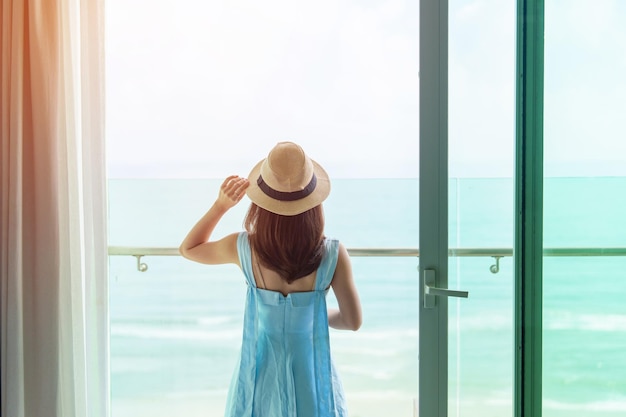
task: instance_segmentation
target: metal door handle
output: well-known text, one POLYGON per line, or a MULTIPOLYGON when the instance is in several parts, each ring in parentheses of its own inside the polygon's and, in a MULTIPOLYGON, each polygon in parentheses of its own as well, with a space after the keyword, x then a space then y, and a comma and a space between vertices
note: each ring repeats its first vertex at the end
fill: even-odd
POLYGON ((434 269, 426 269, 424 272, 424 308, 434 308, 436 304, 436 296, 456 297, 467 298, 469 294, 468 291, 448 290, 450 289, 439 288, 434 286, 436 282, 436 274, 434 269))

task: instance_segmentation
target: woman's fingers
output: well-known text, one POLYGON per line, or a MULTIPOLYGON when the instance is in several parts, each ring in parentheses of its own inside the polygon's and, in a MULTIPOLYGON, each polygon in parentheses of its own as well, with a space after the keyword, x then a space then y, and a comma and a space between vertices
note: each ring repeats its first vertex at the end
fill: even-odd
POLYGON ((227 177, 222 186, 222 192, 232 200, 236 202, 240 201, 249 185, 247 178, 242 178, 235 175, 230 175, 232 176, 227 177))
POLYGON ((231 175, 225 179, 221 187, 222 191, 223 191, 227 194, 231 193, 232 191, 237 185, 241 179, 241 178, 235 175, 231 175))
POLYGON ((222 184, 221 188, 224 189, 228 187, 232 182, 232 181, 238 179, 236 178, 240 178, 236 175, 231 175, 227 177, 222 184))
POLYGON ((235 201, 239 201, 242 199, 249 184, 248 180, 245 178, 239 178, 233 185, 233 189, 234 197, 235 201))
POLYGON ((249 186, 249 181, 245 178, 241 178, 237 185, 236 192, 238 195, 242 195, 246 192, 245 191, 249 186))

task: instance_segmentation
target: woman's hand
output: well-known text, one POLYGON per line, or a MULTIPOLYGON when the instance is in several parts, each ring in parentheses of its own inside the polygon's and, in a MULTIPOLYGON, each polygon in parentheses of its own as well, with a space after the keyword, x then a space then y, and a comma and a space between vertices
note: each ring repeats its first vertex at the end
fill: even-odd
POLYGON ((213 230, 226 211, 241 201, 250 181, 246 179, 233 175, 226 178, 221 186, 217 200, 206 213, 189 232, 183 241, 179 249, 180 253, 188 259, 207 264, 239 263, 237 247, 237 233, 229 235, 219 240, 210 240, 213 230))
POLYGON ((245 192, 249 185, 248 179, 240 177, 236 175, 231 175, 225 179, 220 188, 219 194, 216 202, 222 209, 227 210, 236 205, 242 199, 245 194, 245 192))

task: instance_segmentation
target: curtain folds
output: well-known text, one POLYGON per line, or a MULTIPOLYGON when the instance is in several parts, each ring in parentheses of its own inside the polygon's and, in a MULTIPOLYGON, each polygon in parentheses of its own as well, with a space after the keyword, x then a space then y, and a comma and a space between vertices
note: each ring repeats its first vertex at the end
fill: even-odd
POLYGON ((2 0, 0 10, 0 46, 1 68, 0 91, 0 211, 0 251, 1 415, 8 417, 62 416, 66 417, 109 416, 108 310, 104 128, 104 17, 103 0, 2 0))

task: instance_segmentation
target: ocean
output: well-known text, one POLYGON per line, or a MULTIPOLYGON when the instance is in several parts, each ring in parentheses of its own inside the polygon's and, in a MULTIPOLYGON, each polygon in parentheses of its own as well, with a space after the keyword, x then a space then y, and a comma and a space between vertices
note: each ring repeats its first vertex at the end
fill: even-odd
MULTIPOLYGON (((137 271, 137 260, 129 255, 109 257, 112 406, 113 417, 138 416, 221 416, 226 394, 240 346, 245 284, 238 267, 198 265, 177 256, 145 256, 148 271, 137 271)), ((544 257, 543 385, 544 417, 626 415, 626 263, 626 256, 544 257)), ((363 327, 357 332, 331 331, 331 350, 343 382, 351 417, 412 416, 419 384, 431 381, 418 381, 418 258, 352 257, 353 267, 364 313, 363 327)), ((451 257, 449 265, 449 287, 469 290, 469 299, 449 301, 449 416, 512 416, 513 387, 513 265, 510 256, 499 260, 499 273, 491 273, 492 257, 451 257)), ((192 226, 213 202, 222 179, 109 179, 109 246, 177 247, 192 226)), ((418 248, 418 179, 337 179, 325 205, 326 235, 340 239, 347 248, 418 248)), ((623 218, 626 206, 626 177, 600 177, 596 178, 547 178, 544 185, 544 247, 626 248, 626 223, 623 218)), ((456 248, 513 248, 513 180, 509 178, 467 178, 449 180, 449 246, 456 248)), ((215 238, 241 229, 248 200, 244 200, 224 217, 214 233, 215 238)), ((337 303, 329 292, 329 304, 337 303)))

